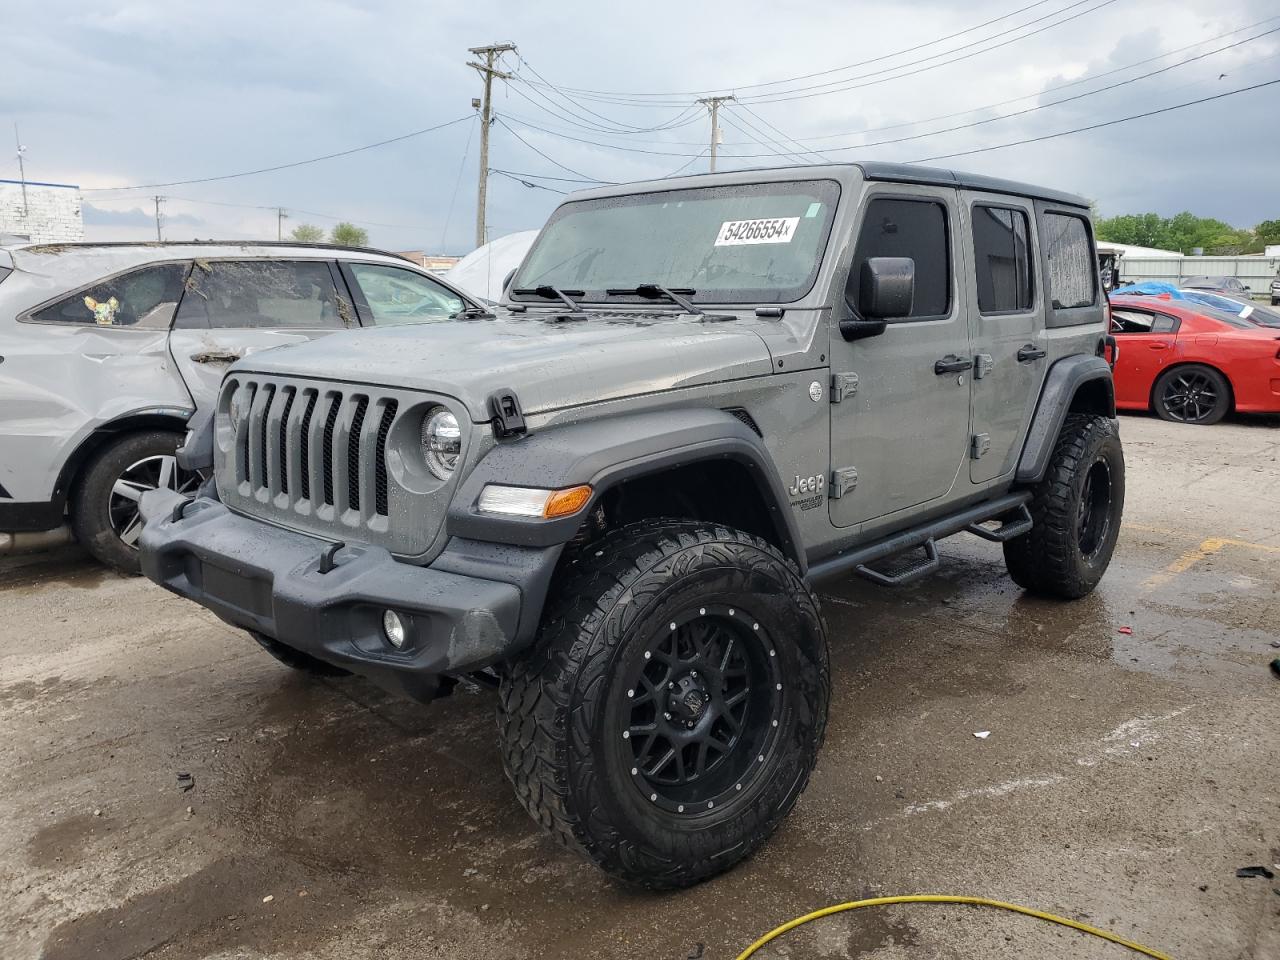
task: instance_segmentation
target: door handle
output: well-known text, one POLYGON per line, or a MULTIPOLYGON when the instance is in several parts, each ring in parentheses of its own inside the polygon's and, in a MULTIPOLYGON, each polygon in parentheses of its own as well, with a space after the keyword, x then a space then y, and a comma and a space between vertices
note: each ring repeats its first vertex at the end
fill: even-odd
POLYGON ((1018 350, 1016 357, 1019 363, 1023 363, 1032 362, 1047 356, 1046 350, 1037 347, 1033 344, 1027 344, 1018 350))
POLYGON ((934 362, 934 371, 936 375, 961 372, 973 368, 973 359, 968 357, 962 358, 952 354, 934 362))
POLYGON ((1149 349, 1154 350, 1161 350, 1166 349, 1171 345, 1166 341, 1157 341, 1149 344, 1149 349))

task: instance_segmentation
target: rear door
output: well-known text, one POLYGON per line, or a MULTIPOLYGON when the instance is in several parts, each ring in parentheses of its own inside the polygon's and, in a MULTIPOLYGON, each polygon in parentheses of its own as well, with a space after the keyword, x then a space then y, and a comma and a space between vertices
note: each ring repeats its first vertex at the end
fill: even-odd
POLYGON ((909 257, 915 264, 915 292, 911 314, 888 322, 884 334, 847 343, 833 328, 830 367, 835 378, 856 376, 856 390, 846 389, 845 399, 832 405, 831 425, 833 481, 829 506, 832 524, 842 527, 881 520, 890 527, 895 513, 924 504, 946 502, 967 457, 971 350, 964 306, 962 261, 958 253, 960 230, 956 191, 943 187, 872 183, 863 202, 851 271, 859 277, 862 263, 873 257, 909 257), (844 476, 846 489, 837 481, 844 476))
POLYGON ((1149 405, 1151 389, 1155 379, 1169 366, 1180 358, 1176 339, 1180 321, 1175 317, 1153 310, 1139 309, 1126 306, 1112 306, 1112 331, 1119 347, 1119 355, 1114 372, 1117 403, 1127 406, 1145 408, 1149 405))
POLYGON ((972 266, 969 272, 975 281, 967 288, 974 357, 969 474, 972 483, 983 483, 1013 472, 1047 369, 1043 298, 1035 266, 1038 256, 1033 202, 1005 195, 970 193, 964 195, 965 233, 971 238, 972 266))
POLYGON ((354 311, 340 276, 329 260, 196 260, 177 312, 169 343, 170 352, 198 407, 212 402, 228 364, 252 352, 308 339, 356 326, 354 311))

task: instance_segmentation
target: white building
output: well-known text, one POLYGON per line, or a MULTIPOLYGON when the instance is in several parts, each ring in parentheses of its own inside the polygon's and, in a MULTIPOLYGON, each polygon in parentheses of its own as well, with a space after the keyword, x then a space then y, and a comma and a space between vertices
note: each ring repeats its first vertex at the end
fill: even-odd
POLYGON ((42 243, 80 241, 84 239, 84 232, 80 188, 74 185, 28 181, 0 180, 0 234, 13 235, 42 243))

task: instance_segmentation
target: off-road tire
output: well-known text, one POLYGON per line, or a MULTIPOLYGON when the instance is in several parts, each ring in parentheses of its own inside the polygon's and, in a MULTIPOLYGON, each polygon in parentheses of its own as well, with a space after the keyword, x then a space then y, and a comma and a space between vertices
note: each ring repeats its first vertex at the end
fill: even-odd
POLYGON ((349 676, 349 671, 328 663, 257 632, 250 631, 250 635, 264 650, 279 662, 297 671, 319 677, 349 676))
POLYGON ((1073 413, 1066 418, 1043 480, 1036 487, 1029 507, 1033 521, 1033 530, 1004 544, 1004 557, 1008 571, 1014 582, 1029 592, 1065 599, 1076 599, 1091 593, 1104 574, 1114 552, 1122 517, 1125 483, 1123 453, 1116 427, 1110 418, 1073 413), (1088 510, 1088 524, 1092 524, 1095 509, 1104 508, 1105 528, 1089 528, 1097 535, 1091 539, 1081 525, 1086 519, 1081 507, 1087 481, 1091 475, 1095 483, 1105 479, 1107 494, 1104 504, 1096 502, 1093 483, 1089 484, 1093 509, 1088 510))
POLYGON ((1203 364, 1187 364, 1167 371, 1157 379, 1152 389, 1151 400, 1152 409, 1159 418, 1167 421, 1192 425, 1205 426, 1218 423, 1232 410, 1233 397, 1229 381, 1220 371, 1203 364), (1203 417, 1192 419, 1179 416, 1167 405, 1165 396, 1172 380, 1189 377, 1214 391, 1215 401, 1211 408, 1203 417))
POLYGON ((536 644, 503 672, 497 721, 505 770, 527 812, 562 844, 583 854, 616 879, 648 889, 684 888, 724 871, 756 850, 789 812, 807 783, 824 735, 829 696, 826 631, 817 602, 792 563, 762 539, 722 525, 655 519, 614 530, 578 553, 550 598, 536 644), (624 699, 627 671, 672 617, 693 604, 692 615, 710 608, 739 617, 748 609, 745 631, 754 621, 765 646, 774 645, 777 659, 764 661, 779 679, 775 723, 766 760, 748 770, 727 803, 681 816, 650 802, 644 782, 635 778, 622 751, 630 749, 611 725, 630 703, 624 699))
POLYGON ((82 470, 71 494, 70 521, 76 539, 93 556, 104 564, 124 574, 135 575, 141 573, 138 551, 123 542, 112 527, 109 513, 111 492, 116 482, 130 465, 149 457, 173 455, 184 437, 180 432, 166 430, 149 430, 125 434, 107 444, 94 454, 82 470))

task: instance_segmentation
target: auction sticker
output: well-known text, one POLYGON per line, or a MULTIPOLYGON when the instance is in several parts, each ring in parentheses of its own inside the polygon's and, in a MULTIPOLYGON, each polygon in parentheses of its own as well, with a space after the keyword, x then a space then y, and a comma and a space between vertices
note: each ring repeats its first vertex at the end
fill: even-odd
POLYGON ((723 222, 715 241, 715 246, 775 243, 788 243, 792 240, 800 219, 799 217, 787 217, 723 222))

